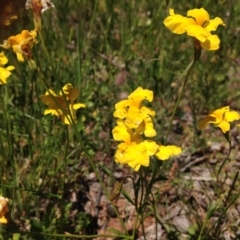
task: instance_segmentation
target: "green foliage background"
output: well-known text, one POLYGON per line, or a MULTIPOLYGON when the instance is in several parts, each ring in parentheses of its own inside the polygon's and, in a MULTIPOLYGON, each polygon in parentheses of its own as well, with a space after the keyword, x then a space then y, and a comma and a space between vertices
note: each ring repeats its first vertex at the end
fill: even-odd
MULTIPOLYGON (((181 101, 175 117, 177 124, 173 126, 169 142, 173 144, 181 144, 182 148, 190 151, 205 146, 205 141, 196 127, 196 123, 202 115, 214 109, 228 105, 239 111, 240 97, 239 87, 240 61, 239 55, 240 43, 239 35, 240 7, 238 1, 219 0, 214 2, 209 0, 182 1, 112 0, 63 0, 54 2, 55 9, 48 10, 43 15, 43 33, 49 58, 44 53, 41 42, 34 46, 33 51, 39 73, 49 88, 57 91, 68 82, 80 89, 79 102, 86 103, 86 108, 77 112, 78 122, 75 130, 70 131, 70 141, 65 160, 64 156, 68 137, 67 128, 56 118, 42 115, 45 108, 38 97, 46 91, 38 76, 29 69, 27 62, 19 63, 12 51, 5 51, 9 58, 9 63, 17 68, 6 86, 0 86, 0 166, 0 193, 10 199, 10 224, 2 230, 6 234, 20 231, 31 232, 62 233, 69 230, 86 233, 92 218, 81 212, 71 221, 68 216, 71 206, 69 199, 69 189, 76 189, 80 190, 84 188, 84 180, 93 171, 84 152, 84 148, 88 151, 99 170, 109 173, 109 185, 113 178, 112 173, 117 167, 113 158, 116 145, 112 139, 111 131, 114 125, 113 112, 115 103, 140 86, 154 91, 154 101, 151 105, 157 114, 155 124, 158 133, 156 140, 161 142, 165 136, 169 122, 183 79, 183 72, 193 57, 193 40, 185 35, 174 35, 163 24, 163 19, 167 16, 170 6, 177 13, 185 15, 188 9, 204 7, 212 18, 219 15, 227 26, 218 28, 217 33, 221 41, 220 49, 212 52, 203 51, 201 58, 190 77, 187 88, 181 101), (60 208, 63 214, 59 218, 57 213, 60 208)), ((6 38, 6 32, 15 35, 23 29, 33 30, 32 14, 24 12, 22 18, 2 33, 1 42, 6 38)), ((31 234, 21 236, 25 239, 44 239, 46 238, 34 238, 31 234)), ((219 138, 218 134, 213 133, 212 138, 219 138)), ((163 168, 168 169, 168 162, 163 168)), ((211 136, 208 132, 204 137, 211 136)))

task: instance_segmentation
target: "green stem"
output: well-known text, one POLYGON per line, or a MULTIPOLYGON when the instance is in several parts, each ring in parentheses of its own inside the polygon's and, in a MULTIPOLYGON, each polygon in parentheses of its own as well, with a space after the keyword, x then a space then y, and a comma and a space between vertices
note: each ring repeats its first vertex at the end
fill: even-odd
MULTIPOLYGON (((22 235, 34 235, 45 236, 54 237, 65 238, 65 239, 69 238, 73 239, 74 238, 85 239, 102 238, 108 239, 108 238, 112 239, 116 238, 116 236, 117 235, 109 234, 89 235, 85 235, 67 234, 61 234, 53 233, 35 232, 33 231, 29 232, 19 231, 15 231, 11 234, 16 234, 18 233, 22 235)), ((132 236, 120 235, 117 236, 119 239, 132 240, 133 240, 132 236)), ((12 232, 8 232, 10 233, 12 232)))
POLYGON ((180 93, 178 96, 176 104, 175 104, 173 112, 171 117, 169 126, 168 127, 167 133, 165 138, 164 143, 165 145, 167 142, 167 141, 172 125, 174 117, 175 117, 176 111, 179 105, 180 99, 181 99, 185 89, 189 76, 194 66, 197 61, 197 59, 194 59, 188 66, 186 70, 183 72, 187 71, 187 73, 185 79, 181 88, 180 93))
POLYGON ((231 197, 232 197, 232 193, 234 190, 235 185, 238 178, 239 172, 239 170, 235 175, 235 176, 232 183, 230 187, 230 189, 227 196, 225 201, 224 204, 222 212, 217 221, 216 227, 215 228, 216 230, 214 234, 212 235, 217 239, 219 239, 220 230, 221 230, 222 221, 221 221, 226 212, 225 209, 228 209, 227 204, 231 197))
POLYGON ((67 125, 67 136, 64 154, 63 158, 64 170, 63 179, 60 180, 62 180, 61 183, 60 189, 62 197, 61 198, 61 208, 60 206, 61 212, 61 216, 62 216, 61 220, 60 229, 61 229, 64 223, 63 224, 64 214, 64 206, 65 200, 63 196, 64 196, 64 188, 65 182, 67 171, 67 155, 69 147, 69 129, 67 125))
MULTIPOLYGON (((229 158, 232 148, 231 144, 231 140, 229 138, 228 142, 229 144, 229 148, 228 153, 226 157, 220 167, 217 174, 217 184, 219 181, 219 176, 222 169, 229 158)), ((228 133, 229 135, 229 132, 228 133)))
POLYGON ((207 217, 205 217, 203 225, 202 225, 200 233, 197 240, 201 240, 203 235, 203 232, 205 228, 208 221, 208 215, 205 216, 207 217))

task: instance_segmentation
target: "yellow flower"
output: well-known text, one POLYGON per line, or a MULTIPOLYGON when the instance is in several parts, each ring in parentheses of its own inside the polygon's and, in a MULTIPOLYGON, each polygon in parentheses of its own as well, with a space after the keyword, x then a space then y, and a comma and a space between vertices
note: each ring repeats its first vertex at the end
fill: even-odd
POLYGON ((173 156, 175 156, 181 154, 182 151, 181 148, 173 145, 170 145, 166 146, 160 145, 158 149, 158 151, 155 155, 158 159, 162 160, 166 160, 173 156))
POLYGON ((158 145, 153 141, 147 140, 145 140, 141 142, 137 144, 138 143, 133 143, 129 145, 125 143, 119 143, 117 151, 115 155, 115 161, 122 164, 127 164, 131 167, 136 171, 138 171, 141 166, 143 166, 148 167, 149 165, 150 160, 150 156, 153 156, 156 151, 158 147, 158 145))
POLYGON ((201 8, 199 9, 192 9, 187 12, 187 17, 177 14, 175 14, 173 9, 169 10, 170 15, 164 21, 164 25, 170 30, 174 33, 178 34, 182 34, 186 32, 186 34, 193 37, 199 41, 202 48, 209 50, 217 50, 219 47, 220 41, 217 35, 212 35, 211 32, 216 30, 219 25, 225 25, 221 18, 217 17, 211 20, 208 13, 205 9, 201 8))
POLYGON ((153 141, 147 140, 143 140, 140 134, 133 132, 133 130, 126 127, 126 126, 122 120, 118 120, 117 122, 117 126, 113 129, 112 134, 113 132, 113 138, 117 141, 124 141, 118 145, 118 148, 115 155, 115 161, 122 164, 127 164, 131 167, 136 171, 138 171, 141 166, 149 166, 150 158, 150 156, 153 156, 156 152, 158 148, 158 145, 153 141))
POLYGON ((11 71, 15 69, 15 67, 13 66, 9 66, 5 68, 3 67, 6 63, 7 65, 8 60, 3 51, 2 53, 1 51, 0 56, 0 86, 1 84, 5 84, 7 83, 7 79, 11 74, 10 70, 11 71))
POLYGON ((76 121, 76 110, 80 108, 84 108, 86 104, 78 103, 74 104, 73 102, 75 101, 79 94, 79 91, 75 88, 69 83, 62 88, 58 95, 53 91, 50 89, 43 95, 40 96, 41 100, 44 104, 48 106, 48 107, 49 108, 44 111, 44 115, 49 114, 55 115, 56 116, 60 116, 62 121, 66 124, 72 124, 72 118, 75 123, 76 121))
POLYGON ((5 197, 0 196, 0 223, 6 224, 7 223, 7 219, 5 217, 6 213, 9 212, 9 209, 8 205, 9 199, 7 198, 3 198, 5 197))
POLYGON ((116 110, 114 113, 114 117, 116 117, 122 119, 126 117, 126 114, 129 107, 134 107, 139 109, 141 108, 141 104, 144 99, 150 102, 153 100, 153 92, 147 89, 144 89, 140 87, 139 86, 136 90, 129 95, 127 100, 123 100, 116 104, 115 106, 116 110))
POLYGON ((230 129, 230 125, 229 123, 240 119, 240 116, 238 112, 234 111, 230 111, 229 105, 220 109, 218 109, 212 112, 206 117, 200 121, 199 120, 198 127, 198 128, 202 130, 202 129, 207 127, 207 125, 211 123, 215 125, 220 128, 223 133, 225 133, 229 131, 230 129))
POLYGON ((156 132, 153 126, 152 119, 153 118, 150 118, 155 116, 155 112, 152 110, 148 108, 141 105, 143 100, 146 100, 150 102, 153 100, 153 92, 149 90, 140 88, 139 86, 134 92, 129 95, 127 100, 123 100, 116 104, 115 107, 114 117, 119 118, 125 120, 125 123, 128 128, 133 129, 134 129, 140 134, 144 133, 146 137, 152 137, 156 135, 156 132))
POLYGON ((6 49, 12 48, 15 53, 16 53, 18 61, 23 62, 24 60, 24 58, 29 59, 31 59, 33 54, 32 55, 31 48, 33 47, 34 43, 37 43, 36 36, 37 36, 37 32, 34 30, 29 32, 28 30, 23 30, 21 33, 14 36, 9 37, 6 41, 5 39, 2 45, 1 43, 0 46, 6 49))

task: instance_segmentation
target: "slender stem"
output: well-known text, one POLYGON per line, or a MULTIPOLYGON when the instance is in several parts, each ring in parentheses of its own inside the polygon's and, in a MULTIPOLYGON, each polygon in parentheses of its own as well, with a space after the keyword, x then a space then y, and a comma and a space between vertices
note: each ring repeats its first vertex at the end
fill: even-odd
POLYGON ((226 206, 228 205, 227 204, 230 199, 231 196, 232 198, 232 193, 234 190, 235 185, 238 178, 239 172, 239 170, 235 175, 235 176, 231 185, 227 196, 223 206, 221 209, 223 209, 221 214, 218 219, 217 222, 215 229, 216 229, 214 233, 214 237, 215 235, 216 239, 220 239, 218 238, 220 233, 222 223, 221 219, 222 219, 226 212, 225 209, 230 208, 226 206))
POLYGON ((138 212, 135 220, 132 236, 134 240, 135 239, 135 235, 137 231, 139 223, 139 215, 138 212))
POLYGON ((63 172, 63 180, 62 178, 60 189, 62 197, 61 198, 61 208, 60 206, 61 212, 61 216, 62 216, 61 220, 60 229, 61 229, 63 225, 64 213, 64 206, 65 200, 63 196, 64 196, 64 190, 65 182, 67 171, 67 157, 69 146, 69 130, 68 125, 66 128, 67 136, 65 148, 63 158, 64 169, 63 172))
POLYGON ((185 87, 187 83, 190 73, 192 70, 194 66, 197 61, 195 58, 189 65, 186 70, 187 72, 185 79, 181 88, 180 93, 178 96, 176 104, 175 104, 173 112, 171 117, 169 126, 168 127, 167 133, 165 138, 164 143, 165 145, 167 142, 167 141, 172 125, 174 117, 175 117, 176 111, 179 105, 179 103, 185 89, 185 87))
POLYGON ((232 148, 231 144, 231 140, 227 141, 229 142, 229 148, 228 153, 226 157, 220 167, 217 174, 217 184, 219 180, 219 176, 222 169, 229 158, 232 148))
MULTIPOLYGON (((51 233, 42 232, 30 231, 32 232, 24 231, 15 231, 13 232, 8 232, 14 234, 19 233, 22 235, 36 235, 43 236, 58 237, 62 239, 66 239, 71 238, 71 239, 75 238, 84 239, 92 239, 96 238, 109 239, 109 238, 112 239, 116 238, 116 235, 111 234, 104 234, 86 235, 67 234, 63 234, 51 233)), ((120 239, 130 240, 134 240, 132 238, 132 236, 120 235, 120 233, 117 237, 120 239)))
POLYGON ((205 216, 207 217, 205 217, 203 225, 202 225, 200 233, 197 240, 201 240, 203 235, 203 232, 206 226, 208 218, 208 215, 205 216))
POLYGON ((51 61, 50 56, 46 47, 46 45, 41 31, 39 29, 38 32, 39 36, 42 46, 43 50, 47 58, 49 63, 51 63, 51 61))

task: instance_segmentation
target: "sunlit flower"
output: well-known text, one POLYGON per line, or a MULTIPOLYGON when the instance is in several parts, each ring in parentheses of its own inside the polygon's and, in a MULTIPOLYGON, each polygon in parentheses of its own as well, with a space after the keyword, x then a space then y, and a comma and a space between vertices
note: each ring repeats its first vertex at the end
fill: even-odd
POLYGON ((216 50, 219 48, 220 40, 217 35, 212 35, 211 32, 216 31, 218 26, 221 25, 225 26, 225 25, 221 18, 217 17, 211 20, 208 13, 205 9, 201 8, 199 9, 192 9, 187 12, 187 17, 177 14, 175 14, 173 9, 169 10, 170 16, 164 19, 164 24, 168 29, 177 34, 181 34, 185 33, 190 36, 198 40, 202 48, 209 50, 216 50))
POLYGON ((153 156, 156 152, 158 148, 158 145, 153 141, 147 140, 143 140, 141 136, 141 135, 126 127, 123 121, 118 119, 117 124, 119 125, 115 127, 112 132, 113 134, 113 138, 117 141, 123 141, 118 146, 115 156, 115 161, 122 164, 127 164, 131 167, 136 171, 138 171, 141 166, 145 166, 145 167, 149 166, 150 158, 150 156, 153 156))
POLYGON ((5 197, 0 196, 0 223, 4 224, 8 223, 7 222, 6 216, 5 218, 7 212, 9 212, 9 208, 8 205, 9 199, 7 198, 3 198, 5 197))
POLYGON ((1 84, 5 84, 7 83, 7 79, 11 74, 10 70, 11 71, 15 69, 15 67, 13 66, 4 67, 8 62, 8 60, 4 53, 5 52, 0 52, 0 86, 1 84))
POLYGON ((62 121, 66 124, 73 124, 72 119, 75 123, 76 121, 76 110, 85 107, 85 104, 79 103, 73 103, 79 95, 79 91, 75 88, 69 83, 63 87, 61 91, 57 94, 53 91, 50 89, 43 95, 40 96, 41 100, 44 104, 48 106, 48 107, 49 108, 44 111, 44 115, 51 114, 56 116, 60 116, 62 121))
POLYGON ((132 93, 128 96, 128 99, 120 101, 120 102, 115 105, 115 108, 114 117, 124 120, 127 127, 131 129, 136 129, 136 131, 140 134, 144 133, 146 137, 152 137, 156 135, 156 132, 153 126, 152 119, 153 118, 150 118, 155 116, 155 112, 149 108, 142 106, 142 100, 146 100, 150 102, 153 100, 153 92, 149 90, 139 87, 132 93))
POLYGON ((35 27, 39 30, 41 30, 41 14, 45 11, 49 9, 54 7, 54 4, 49 0, 27 0, 26 5, 26 9, 32 9, 34 17, 34 23, 35 27))
POLYGON ((136 171, 138 171, 141 166, 143 166, 148 167, 149 165, 150 160, 150 156, 153 156, 157 148, 157 144, 153 141, 147 140, 145 140, 140 143, 133 143, 130 145, 128 145, 124 143, 119 143, 117 151, 115 155, 115 161, 122 164, 127 164, 131 167, 136 171))
POLYGON ((9 37, 6 41, 5 39, 2 45, 1 43, 0 46, 6 49, 12 48, 15 53, 16 53, 18 61, 23 62, 24 60, 24 58, 29 59, 31 59, 33 54, 32 55, 31 48, 33 47, 34 43, 37 43, 36 36, 37 36, 37 32, 34 30, 29 32, 28 30, 23 30, 21 33, 15 36, 13 36, 9 37))
POLYGON ((173 156, 177 156, 177 155, 181 154, 182 151, 181 148, 173 145, 170 145, 166 146, 160 145, 158 149, 158 151, 155 155, 158 159, 162 160, 166 160, 173 156))
POLYGON ((230 122, 232 122, 240 119, 240 116, 238 112, 234 111, 230 111, 229 105, 220 109, 218 109, 212 112, 206 117, 200 121, 199 120, 198 127, 200 129, 202 129, 207 127, 207 125, 211 123, 220 128, 223 133, 225 133, 229 131, 230 129, 230 122))

